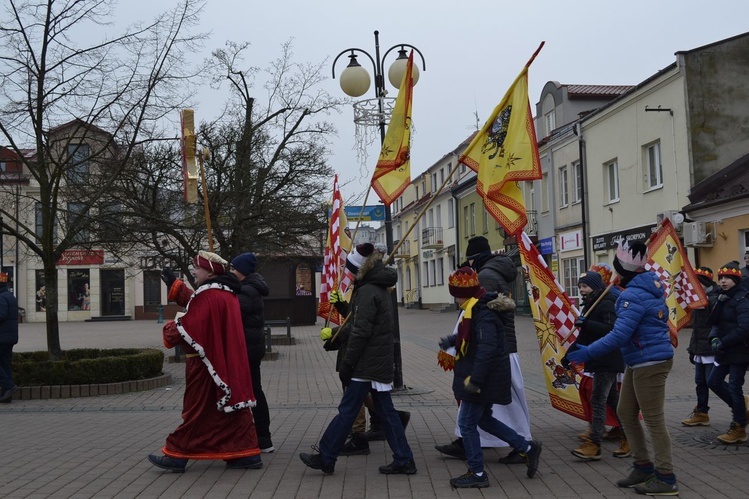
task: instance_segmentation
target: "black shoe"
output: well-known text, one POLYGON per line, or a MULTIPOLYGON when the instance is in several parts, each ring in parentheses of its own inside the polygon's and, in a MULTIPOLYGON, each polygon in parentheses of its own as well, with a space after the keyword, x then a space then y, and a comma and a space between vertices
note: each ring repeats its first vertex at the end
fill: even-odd
POLYGON ((383 474, 402 474, 411 475, 417 473, 417 469, 414 460, 410 459, 406 464, 400 465, 396 464, 394 461, 387 465, 381 466, 379 468, 379 472, 383 474))
POLYGON ((299 456, 305 465, 313 469, 317 469, 321 470, 324 474, 330 474, 334 473, 335 467, 334 463, 325 464, 322 459, 322 457, 320 454, 316 454, 300 453, 299 456))
POLYGON ((399 418, 404 429, 405 430, 410 420, 411 415, 410 412, 406 411, 399 411, 401 410, 397 411, 399 418))
POLYGON ((370 454, 369 442, 360 434, 354 433, 344 445, 339 455, 343 456, 364 455, 370 454))
POLYGON ((481 478, 469 470, 467 473, 458 477, 450 479, 450 484, 455 488, 484 488, 490 486, 487 473, 484 472, 481 478))
POLYGON ((184 473, 186 465, 188 461, 187 459, 180 459, 172 458, 168 456, 158 456, 153 454, 149 454, 148 458, 150 462, 159 468, 171 471, 175 473, 184 473))
POLYGON ((540 441, 532 440, 530 443, 531 449, 525 453, 527 468, 527 477, 532 478, 536 474, 538 467, 540 455, 542 448, 542 444, 540 441))
POLYGON ((275 451, 275 449, 273 445, 270 437, 264 437, 258 436, 258 445, 262 453, 271 453, 275 451))
POLYGON ((368 431, 363 434, 364 438, 368 441, 382 441, 386 440, 385 434, 381 427, 377 426, 371 426, 369 431, 368 431))
POLYGON ((445 445, 438 445, 434 448, 443 454, 453 457, 465 460, 466 458, 465 449, 463 443, 462 438, 458 438, 449 444, 445 445))
POLYGON ((19 390, 19 387, 14 385, 15 386, 4 392, 0 398, 0 403, 11 403, 13 395, 14 394, 19 390))
POLYGON ((526 464, 526 460, 521 453, 513 449, 507 456, 498 459, 498 463, 507 465, 514 464, 526 464))
POLYGON ((240 458, 226 461, 226 469, 261 469, 263 466, 263 464, 260 456, 250 456, 248 457, 240 458))

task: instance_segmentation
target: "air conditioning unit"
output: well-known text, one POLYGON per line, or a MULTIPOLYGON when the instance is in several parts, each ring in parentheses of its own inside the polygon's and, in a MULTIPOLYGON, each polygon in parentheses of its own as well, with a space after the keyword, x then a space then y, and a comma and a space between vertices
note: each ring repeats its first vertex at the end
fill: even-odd
POLYGON ((707 231, 706 224, 705 222, 692 222, 683 224, 682 236, 683 236, 685 246, 696 247, 713 247, 712 237, 712 233, 707 231))
POLYGON ((659 225, 663 220, 663 219, 668 218, 671 222, 677 232, 681 232, 684 221, 685 218, 683 214, 678 211, 674 210, 669 210, 664 212, 656 214, 656 221, 659 225))

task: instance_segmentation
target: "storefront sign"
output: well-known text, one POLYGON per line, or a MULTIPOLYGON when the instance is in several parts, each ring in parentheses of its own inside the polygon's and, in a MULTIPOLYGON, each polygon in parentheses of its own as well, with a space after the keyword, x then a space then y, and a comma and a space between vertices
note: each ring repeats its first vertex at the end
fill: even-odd
POLYGON ((539 240, 539 250, 542 255, 548 255, 554 253, 554 238, 552 237, 539 240))
POLYGON ((605 251, 616 248, 619 240, 625 240, 631 243, 639 241, 645 243, 648 238, 656 227, 656 223, 632 229, 595 236, 591 238, 594 251, 605 251))
POLYGON ((582 246, 582 234, 581 230, 577 230, 569 232, 559 234, 560 240, 560 252, 565 252, 580 249, 582 246))
POLYGON ((102 265, 104 262, 104 250, 99 250, 72 249, 64 251, 57 263, 58 266, 85 265, 102 265))

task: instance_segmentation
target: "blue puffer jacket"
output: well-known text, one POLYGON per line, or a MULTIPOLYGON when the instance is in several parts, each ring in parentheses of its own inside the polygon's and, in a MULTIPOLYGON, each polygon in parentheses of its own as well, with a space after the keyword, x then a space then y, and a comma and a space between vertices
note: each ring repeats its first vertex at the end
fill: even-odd
POLYGON ((617 300, 616 307, 617 319, 611 332, 588 346, 588 354, 594 359, 616 348, 620 348, 626 365, 632 367, 649 362, 665 361, 672 358, 674 354, 670 341, 668 326, 668 310, 666 305, 663 286, 657 275, 652 272, 644 272, 635 276, 628 284, 617 300))

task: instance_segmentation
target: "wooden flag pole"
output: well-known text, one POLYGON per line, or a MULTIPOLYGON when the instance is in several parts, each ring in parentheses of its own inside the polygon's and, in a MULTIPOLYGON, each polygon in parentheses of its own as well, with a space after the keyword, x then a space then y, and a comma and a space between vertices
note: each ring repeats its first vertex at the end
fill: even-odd
POLYGON ((207 160, 209 156, 209 152, 204 148, 199 155, 200 171, 203 190, 203 197, 205 218, 210 252, 214 252, 214 248, 211 224, 210 211, 208 200, 207 187, 204 163, 204 156, 207 160))
MULTIPOLYGON (((579 315, 584 318, 592 312, 598 304, 603 298, 613 287, 615 284, 616 283, 613 281, 609 283, 609 284, 588 310, 586 315, 579 315)), ((574 334, 575 329, 580 329, 576 327, 571 331, 563 341, 563 343, 567 343, 572 335, 574 334)))

